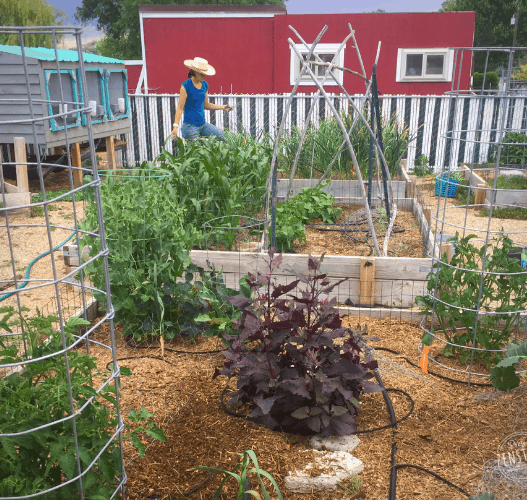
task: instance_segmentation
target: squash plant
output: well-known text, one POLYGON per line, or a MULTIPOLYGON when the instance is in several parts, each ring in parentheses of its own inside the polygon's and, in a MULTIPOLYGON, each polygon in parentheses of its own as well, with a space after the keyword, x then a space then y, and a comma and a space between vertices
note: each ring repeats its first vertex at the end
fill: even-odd
POLYGON ((308 273, 297 273, 295 280, 287 285, 276 284, 273 276, 283 257, 270 251, 267 274, 249 274, 246 282, 252 291, 253 298, 239 295, 230 299, 242 312, 242 317, 234 325, 238 335, 224 335, 231 344, 223 354, 226 358, 225 365, 214 374, 237 378, 237 390, 229 395, 229 404, 234 406, 238 403, 250 405, 249 419, 273 429, 300 434, 344 435, 354 433, 357 427, 355 417, 359 412, 361 394, 381 389, 370 380, 373 376, 370 370, 377 369, 377 362, 364 357, 364 331, 343 327, 336 305, 336 298, 328 300, 327 296, 342 280, 332 284, 320 270, 320 261, 308 256, 308 273))
MULTIPOLYGON (((452 242, 455 248, 455 252, 450 264, 436 263, 428 277, 427 294, 416 298, 417 303, 422 305, 421 314, 431 316, 433 308, 439 327, 432 326, 432 332, 443 334, 449 343, 443 347, 443 354, 449 358, 459 354, 459 363, 463 364, 471 357, 471 350, 462 346, 471 346, 486 349, 481 351, 474 349, 474 359, 484 362, 488 369, 502 359, 502 352, 491 352, 504 349, 516 330, 520 320, 520 311, 527 309, 527 293, 524 270, 516 259, 508 256, 514 247, 512 240, 503 234, 492 240, 488 247, 485 270, 481 290, 480 314, 478 320, 475 344, 472 346, 476 319, 481 276, 480 272, 485 248, 470 243, 476 236, 472 234, 460 239, 457 233, 452 242), (437 301, 433 297, 437 282, 437 301)), ((434 338, 426 332, 423 337, 424 345, 430 345, 434 338)), ((446 254, 442 260, 446 263, 446 254)))

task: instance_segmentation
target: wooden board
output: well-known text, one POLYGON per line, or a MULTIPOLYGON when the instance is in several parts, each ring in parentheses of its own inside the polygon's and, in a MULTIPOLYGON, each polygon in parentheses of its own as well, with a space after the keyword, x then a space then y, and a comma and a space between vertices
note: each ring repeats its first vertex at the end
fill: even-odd
POLYGON ((362 257, 360 263, 360 303, 365 304, 374 305, 375 301, 374 293, 375 285, 375 259, 366 258, 362 257))
POLYGON ((15 154, 16 170, 17 184, 18 192, 28 192, 29 190, 28 178, 27 169, 27 163, 26 144, 24 138, 20 137, 15 137, 14 142, 15 154))
MULTIPOLYGON (((18 214, 31 215, 32 213, 32 207, 29 206, 24 208, 13 208, 16 207, 23 207, 31 204, 31 193, 27 192, 22 193, 11 193, 5 194, 6 208, 8 208, 7 212, 11 215, 20 215, 18 214)), ((0 207, 2 203, 2 197, 0 194, 0 207)), ((6 215, 4 211, 2 211, 2 215, 6 215)))
MULTIPOLYGON (((335 297, 340 304, 350 300, 353 305, 363 304, 370 305, 380 304, 390 307, 409 307, 414 305, 416 297, 423 294, 427 281, 427 276, 431 268, 431 259, 425 258, 421 259, 386 257, 371 257, 366 259, 375 269, 373 276, 375 280, 365 280, 370 284, 362 286, 361 279, 365 277, 361 272, 362 257, 326 256, 321 264, 321 272, 326 273, 331 281, 348 278, 329 294, 329 298, 335 297)), ((239 279, 250 272, 267 272, 267 254, 243 252, 223 252, 194 250, 189 253, 193 263, 208 270, 207 260, 218 271, 222 271, 225 283, 228 287, 239 289, 239 279)), ((275 273, 276 284, 287 284, 296 279, 294 272, 307 273, 307 255, 284 254, 282 265, 275 273)))
MULTIPOLYGON (((260 270, 265 272, 266 266, 267 254, 263 253, 212 251, 202 250, 191 250, 190 255, 193 262, 202 267, 207 268, 207 259, 218 269, 222 269, 226 272, 235 272, 243 274, 260 270)), ((385 280, 426 280, 426 273, 419 271, 421 267, 431 267, 431 259, 427 258, 370 257, 376 261, 376 279, 385 280)), ((321 266, 321 271, 333 277, 342 277, 359 278, 361 257, 351 256, 325 256, 321 266)), ((305 273, 307 269, 307 255, 297 254, 283 254, 283 260, 281 268, 276 271, 278 275, 293 275, 292 270, 305 273)))

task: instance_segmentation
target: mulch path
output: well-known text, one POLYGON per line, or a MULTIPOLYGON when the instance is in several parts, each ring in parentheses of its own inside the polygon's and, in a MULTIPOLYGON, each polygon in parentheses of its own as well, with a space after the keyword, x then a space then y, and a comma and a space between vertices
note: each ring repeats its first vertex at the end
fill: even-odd
MULTIPOLYGON (((160 356, 160 349, 140 350, 129 347, 123 340, 121 326, 117 325, 118 357, 139 357, 121 360, 120 364, 131 368, 132 376, 122 378, 122 413, 126 415, 127 409, 145 407, 156 414, 157 422, 170 440, 166 443, 154 442, 149 444, 145 458, 141 461, 130 445, 125 445, 125 460, 128 479, 127 496, 133 500, 147 498, 179 498, 201 482, 208 474, 187 469, 201 465, 230 468, 239 461, 238 453, 250 448, 256 452, 260 467, 276 477, 284 498, 294 500, 340 500, 347 495, 341 490, 326 493, 294 494, 284 490, 283 481, 287 472, 302 467, 311 456, 300 452, 310 447, 305 437, 270 431, 264 427, 227 414, 220 407, 220 394, 226 383, 224 376, 212 381, 212 373, 224 362, 221 354, 181 354, 165 351, 164 360, 143 358, 139 356, 160 356)), ((527 431, 527 412, 524 387, 503 396, 488 387, 473 387, 468 393, 466 385, 446 381, 422 372, 397 355, 376 350, 385 387, 406 390, 415 402, 414 413, 397 427, 397 464, 408 463, 428 468, 472 494, 476 493, 485 462, 495 458, 499 443, 515 431, 527 431)), ((360 435, 361 443, 353 453, 365 463, 358 499, 387 498, 389 487, 392 429, 360 435)), ((417 348, 422 331, 415 323, 361 318, 361 323, 368 325, 369 334, 381 338, 372 347, 389 347, 419 364, 417 348)), ((397 499, 450 500, 467 499, 460 492, 416 469, 403 469, 398 472, 397 499)), ((381 393, 363 396, 358 429, 370 429, 391 423, 381 393)), ((201 339, 194 345, 181 340, 166 345, 171 349, 204 351, 222 349, 218 339, 201 339)), ((211 498, 221 479, 218 475, 190 497, 203 500, 211 498)), ((396 414, 399 419, 408 412, 411 404, 403 394, 391 393, 396 414)), ((222 500, 236 499, 236 485, 230 479, 223 491, 222 500)), ((102 367, 109 361, 108 352, 98 352, 96 345, 93 351, 102 367)), ((99 341, 108 337, 108 328, 102 328, 95 335, 99 341)), ((344 323, 356 326, 358 318, 344 318, 344 323)), ((430 370, 453 376, 448 372, 431 364, 430 370)))

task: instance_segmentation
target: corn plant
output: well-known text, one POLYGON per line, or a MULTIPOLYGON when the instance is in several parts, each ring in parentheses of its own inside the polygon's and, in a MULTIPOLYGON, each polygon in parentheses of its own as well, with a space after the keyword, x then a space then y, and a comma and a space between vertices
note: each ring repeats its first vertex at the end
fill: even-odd
POLYGON ((262 476, 269 480, 277 494, 279 500, 283 500, 283 497, 275 480, 267 471, 260 469, 256 455, 253 450, 247 450, 242 453, 237 454, 242 457, 241 461, 230 470, 225 470, 201 465, 195 468, 188 469, 189 471, 198 470, 206 471, 224 474, 225 477, 214 495, 215 499, 219 498, 226 482, 229 478, 233 478, 238 484, 237 500, 243 500, 245 495, 249 495, 258 500, 264 499, 265 500, 272 500, 262 480, 262 476), (249 483, 248 478, 248 474, 256 474, 257 479, 262 492, 262 495, 257 491, 253 489, 246 490, 249 483), (250 467, 252 461, 254 467, 250 467))

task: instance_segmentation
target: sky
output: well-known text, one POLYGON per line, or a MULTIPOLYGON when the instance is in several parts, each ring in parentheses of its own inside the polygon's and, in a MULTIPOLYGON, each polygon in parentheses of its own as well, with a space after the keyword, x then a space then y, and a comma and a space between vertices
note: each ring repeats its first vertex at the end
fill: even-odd
MULTIPOLYGON (((330 13, 356 13, 371 12, 379 9, 383 9, 387 12, 429 12, 439 9, 443 0, 289 0, 285 3, 288 13, 293 14, 330 13)), ((69 17, 71 24, 77 24, 74 17, 77 7, 82 5, 82 0, 48 0, 48 3, 59 9, 64 10, 69 17)), ((95 31, 92 27, 83 37, 83 40, 94 36, 95 31)))

